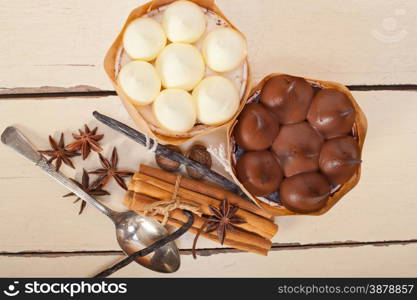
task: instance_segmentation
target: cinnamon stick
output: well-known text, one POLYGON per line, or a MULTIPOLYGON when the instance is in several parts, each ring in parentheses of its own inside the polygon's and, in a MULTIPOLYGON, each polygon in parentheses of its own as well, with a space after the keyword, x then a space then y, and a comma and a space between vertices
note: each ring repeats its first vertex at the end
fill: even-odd
MULTIPOLYGON (((266 255, 272 244, 270 240, 261 237, 256 234, 235 228, 234 230, 228 232, 224 244, 231 247, 242 250, 256 253, 266 255)), ((140 213, 143 212, 145 206, 159 200, 147 196, 135 193, 133 191, 129 191, 125 197, 124 204, 132 210, 140 213)), ((168 220, 168 224, 178 227, 182 226, 187 221, 180 209, 172 210, 168 220)), ((193 227, 189 230, 195 234, 204 222, 203 218, 195 216, 193 227)), ((201 235, 213 241, 219 242, 216 233, 208 233, 202 232, 201 235)), ((159 215, 153 217, 160 221, 164 218, 159 215)))
MULTIPOLYGON (((147 195, 151 197, 163 200, 170 200, 175 189, 174 185, 168 183, 152 177, 142 174, 138 174, 129 184, 128 189, 141 194, 147 195)), ((253 232, 265 238, 270 239, 275 235, 278 229, 278 226, 270 220, 242 209, 239 209, 236 215, 244 219, 247 222, 236 226, 248 231, 253 232)), ((207 215, 211 215, 212 213, 209 208, 209 205, 219 207, 221 201, 180 187, 177 194, 181 200, 183 199, 189 202, 193 202, 199 205, 202 212, 207 215)))
MULTIPOLYGON (((271 245, 266 249, 257 246, 242 242, 239 242, 229 238, 230 237, 225 237, 224 245, 237 249, 262 255, 267 256, 268 252, 271 247, 271 245)), ((184 223, 173 218, 169 218, 167 224, 174 226, 178 228, 184 225, 184 223)), ((204 237, 213 241, 218 242, 218 240, 215 234, 202 232, 199 234, 204 237)), ((193 226, 188 230, 194 234, 196 234, 199 229, 193 226)), ((160 222, 164 217, 158 215, 154 218, 160 222)))
MULTIPOLYGON (((180 187, 184 188, 191 191, 214 198, 220 200, 227 198, 231 204, 239 206, 241 208, 259 215, 272 220, 273 216, 270 213, 254 204, 245 200, 237 195, 231 192, 221 188, 211 185, 211 184, 188 178, 182 178, 181 180, 180 187)), ((139 167, 139 172, 146 175, 162 180, 171 184, 175 184, 177 176, 176 174, 170 173, 163 170, 151 167, 147 165, 141 164, 139 167)), ((135 174, 132 179, 134 179, 139 175, 135 174)))

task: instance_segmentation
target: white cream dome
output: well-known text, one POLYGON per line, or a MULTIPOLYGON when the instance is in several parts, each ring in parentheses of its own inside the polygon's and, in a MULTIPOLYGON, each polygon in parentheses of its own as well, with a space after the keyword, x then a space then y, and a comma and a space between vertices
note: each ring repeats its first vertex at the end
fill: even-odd
POLYGON ((247 46, 246 41, 240 33, 233 29, 229 28, 220 28, 209 33, 204 40, 202 51, 205 61, 212 70, 219 72, 228 72, 238 67, 247 56, 247 46))
POLYGON ((159 94, 161 87, 161 82, 154 67, 150 63, 142 61, 133 61, 123 66, 119 73, 117 78, 119 85, 127 96, 128 96, 135 105, 146 105, 152 102, 159 94))
POLYGON ((193 127, 196 122, 196 112, 192 97, 187 91, 180 89, 164 89, 153 103, 153 111, 156 118, 162 127, 170 131, 179 133, 186 132, 193 128, 193 127))
POLYGON ((150 18, 139 18, 131 22, 126 29, 123 36, 123 46, 125 50, 132 59, 139 59, 147 61, 153 60, 166 45, 166 37, 162 26, 156 21, 150 18))
POLYGON ((206 18, 200 7, 194 3, 189 1, 175 1, 166 10, 163 15, 163 19, 162 21, 163 27, 169 40, 173 42, 179 42, 192 43, 197 41, 203 34, 206 28, 206 18))
POLYGON ((238 109, 240 103, 238 90, 230 80, 221 76, 209 76, 201 81, 199 85, 194 90, 192 96, 196 107, 198 120, 202 123, 209 125, 221 124, 227 122, 234 116, 238 109))
POLYGON ((205 69, 203 58, 197 48, 193 45, 180 43, 172 43, 165 47, 157 58, 155 65, 157 71, 165 88, 178 88, 187 90, 191 90, 200 82, 204 75, 205 69))

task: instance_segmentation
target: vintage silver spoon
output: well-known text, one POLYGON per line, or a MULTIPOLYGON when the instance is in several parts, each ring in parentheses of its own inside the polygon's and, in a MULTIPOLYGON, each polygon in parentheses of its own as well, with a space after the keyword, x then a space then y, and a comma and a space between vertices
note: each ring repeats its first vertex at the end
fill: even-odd
MULTIPOLYGON (((105 206, 89 195, 75 184, 68 178, 60 172, 56 171, 54 166, 49 163, 46 158, 39 154, 24 136, 14 127, 7 127, 1 136, 2 143, 6 144, 35 164, 46 172, 53 178, 62 184, 79 197, 98 209, 112 220, 115 224, 117 241, 124 252, 128 255, 134 254, 144 248, 150 246, 160 240, 168 236, 167 230, 158 222, 150 218, 138 214, 132 211, 122 212, 116 212, 105 206)), ((135 257, 136 262, 149 269, 160 272, 169 273, 174 272, 179 269, 180 263, 180 258, 179 251, 174 242, 169 242, 148 255, 141 257, 135 257)))

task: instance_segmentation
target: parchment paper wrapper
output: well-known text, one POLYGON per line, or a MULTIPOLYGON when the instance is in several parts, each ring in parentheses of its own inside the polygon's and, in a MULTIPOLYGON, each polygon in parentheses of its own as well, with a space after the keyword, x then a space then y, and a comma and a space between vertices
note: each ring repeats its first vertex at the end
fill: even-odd
MULTIPOLYGON (((151 121, 153 117, 151 110, 151 105, 141 107, 133 105, 127 96, 120 87, 117 82, 117 75, 121 65, 121 58, 123 49, 122 42, 124 32, 128 25, 135 19, 159 9, 163 9, 163 7, 177 0, 154 0, 134 9, 130 14, 121 31, 106 54, 104 61, 104 68, 124 106, 139 130, 151 137, 156 138, 161 144, 180 144, 192 138, 206 134, 225 126, 229 126, 233 119, 223 124, 212 126, 201 124, 196 124, 189 132, 176 134, 167 131, 159 127, 155 121, 151 121)), ((238 111, 240 111, 245 104, 251 88, 250 83, 251 74, 247 58, 243 63, 242 70, 243 70, 242 83, 239 88, 241 97, 241 103, 238 111)), ((214 0, 189 0, 208 10, 208 13, 213 13, 225 23, 224 25, 229 26, 237 30, 214 3, 214 0)))
MULTIPOLYGON (((321 215, 329 210, 347 193, 356 186, 360 179, 361 165, 355 174, 344 184, 338 187, 331 195, 325 207, 324 207, 318 211, 310 213, 301 213, 293 212, 280 205, 270 205, 261 200, 258 199, 245 189, 245 188, 239 181, 236 176, 235 163, 236 164, 234 150, 235 144, 233 136, 232 137, 233 130, 238 121, 236 118, 229 127, 227 133, 228 157, 232 170, 232 176, 235 181, 252 200, 275 216, 292 215, 321 215)), ((343 92, 351 102, 356 111, 356 119, 352 130, 353 136, 357 138, 360 150, 362 151, 363 146, 367 130, 367 121, 366 117, 348 89, 348 88, 343 85, 338 83, 313 79, 305 78, 313 87, 330 88, 343 92)), ((279 73, 275 73, 267 76, 263 79, 253 88, 247 101, 249 103, 256 97, 252 97, 261 90, 267 81, 272 77, 279 75, 286 75, 279 73)))

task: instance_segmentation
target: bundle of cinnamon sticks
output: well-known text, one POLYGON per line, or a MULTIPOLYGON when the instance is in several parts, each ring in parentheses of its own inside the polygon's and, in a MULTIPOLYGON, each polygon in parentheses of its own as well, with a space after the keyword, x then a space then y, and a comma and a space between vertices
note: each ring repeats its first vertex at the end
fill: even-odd
MULTIPOLYGON (((204 223, 205 217, 212 215, 209 205, 213 206, 218 208, 222 200, 227 198, 230 204, 239 207, 236 215, 246 221, 245 223, 236 225, 234 230, 228 231, 224 243, 227 246, 246 251, 257 253, 262 255, 266 255, 271 247, 271 238, 276 234, 278 227, 273 221, 273 217, 266 211, 234 194, 231 192, 204 182, 184 177, 182 177, 176 189, 175 185, 177 181, 177 175, 173 173, 168 172, 142 164, 139 169, 139 172, 134 174, 131 181, 128 186, 128 191, 125 197, 124 204, 130 209, 139 213, 143 213, 146 208, 151 204, 161 200, 170 200, 173 196, 174 192, 179 199, 193 204, 199 208, 204 216, 195 216, 195 221, 190 231, 196 234, 204 223)), ((170 212, 168 220, 168 224, 176 227, 180 227, 187 221, 185 216, 178 208, 170 212)), ((219 241, 215 232, 207 233, 203 231, 201 236, 217 242, 219 241)), ((164 218, 158 214, 153 217, 160 221, 164 218)))

